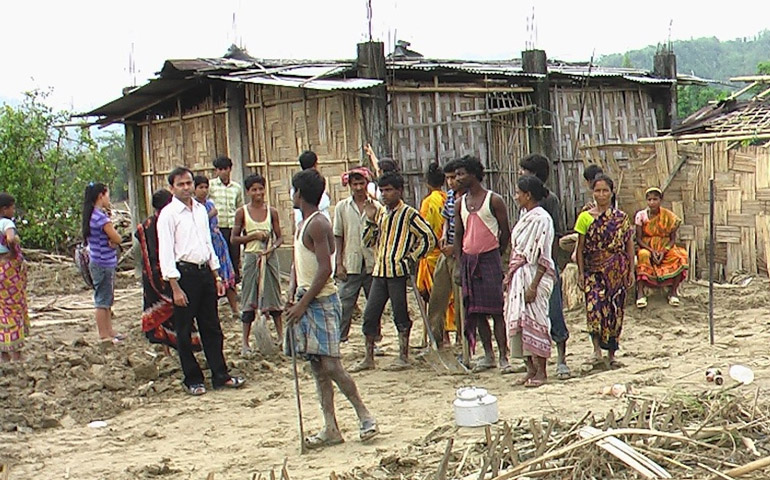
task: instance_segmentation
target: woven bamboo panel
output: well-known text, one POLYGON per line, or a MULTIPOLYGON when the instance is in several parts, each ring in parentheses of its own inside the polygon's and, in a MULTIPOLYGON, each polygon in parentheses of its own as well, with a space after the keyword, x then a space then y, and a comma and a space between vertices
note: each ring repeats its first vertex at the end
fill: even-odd
MULTIPOLYGON (((728 280, 737 273, 755 273, 768 270, 770 255, 770 149, 763 147, 752 146, 729 148, 725 141, 695 145, 666 140, 652 144, 625 146, 627 157, 642 158, 654 149, 652 156, 643 161, 634 160, 621 167, 620 176, 624 178, 618 194, 619 206, 630 214, 644 207, 644 190, 650 186, 667 186, 664 203, 683 218, 684 223, 680 229, 679 238, 690 254, 691 271, 700 278, 708 275, 708 251, 710 226, 709 211, 709 179, 713 176, 715 180, 715 238, 717 245, 715 258, 718 280, 728 280)), ((583 147, 588 161, 599 163, 606 169, 613 169, 611 158, 617 146, 604 145, 583 147)))
POLYGON ((269 202, 278 209, 286 243, 290 245, 293 237, 289 234, 294 231, 294 215, 290 193, 292 176, 300 170, 298 156, 305 150, 312 150, 318 155, 320 171, 327 181, 327 191, 331 197, 332 213, 335 204, 349 195, 348 189, 341 186, 341 174, 350 167, 361 163, 360 108, 356 97, 340 92, 321 94, 310 94, 294 88, 248 85, 246 89, 246 119, 250 151, 254 157, 247 164, 252 170, 261 173, 267 180, 269 202))
POLYGON ((226 114, 214 112, 224 106, 224 101, 220 99, 214 102, 208 97, 202 101, 182 108, 181 115, 178 108, 168 115, 141 123, 143 154, 143 175, 145 179, 145 190, 148 206, 151 202, 151 195, 157 189, 167 186, 167 174, 177 166, 186 166, 195 172, 210 176, 212 169, 212 162, 219 155, 228 155, 226 136, 226 114))
MULTIPOLYGON (((581 89, 553 86, 551 93, 551 102, 553 115, 554 142, 556 179, 561 200, 564 206, 568 224, 574 223, 578 213, 587 200, 582 174, 584 165, 580 160, 586 159, 581 154, 580 146, 599 144, 626 144, 634 142, 641 137, 655 136, 657 128, 654 109, 650 95, 641 89, 633 90, 625 90, 614 88, 591 88, 581 89), (583 112, 581 122, 581 107, 583 112)), ((615 170, 626 167, 629 162, 634 162, 637 158, 629 158, 635 153, 623 148, 612 151, 613 158, 607 163, 615 170)))
POLYGON ((463 117, 455 114, 475 110, 482 110, 486 107, 484 94, 448 93, 396 93, 390 95, 389 114, 391 145, 394 158, 400 165, 406 181, 404 196, 406 202, 417 206, 427 191, 423 179, 429 164, 436 161, 442 164, 465 155, 473 155, 479 157, 486 166, 490 165, 487 137, 488 121, 480 120, 478 116, 463 117))

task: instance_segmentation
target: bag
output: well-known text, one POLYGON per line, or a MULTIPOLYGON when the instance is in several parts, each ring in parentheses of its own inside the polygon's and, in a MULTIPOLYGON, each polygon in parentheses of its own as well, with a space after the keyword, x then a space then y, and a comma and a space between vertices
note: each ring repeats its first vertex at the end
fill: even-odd
POLYGON ((77 268, 87 287, 93 289, 94 287, 93 282, 89 268, 90 260, 90 253, 86 242, 82 242, 76 246, 74 252, 74 260, 77 268))

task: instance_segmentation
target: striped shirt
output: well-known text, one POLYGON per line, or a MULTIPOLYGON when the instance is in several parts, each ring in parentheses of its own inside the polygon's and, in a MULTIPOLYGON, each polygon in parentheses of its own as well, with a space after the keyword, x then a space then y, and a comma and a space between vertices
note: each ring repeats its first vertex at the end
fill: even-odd
POLYGON ((212 178, 209 183, 209 196, 216 206, 218 213, 219 228, 234 228, 235 213, 243 204, 243 192, 242 188, 238 183, 231 181, 226 185, 218 178, 212 178))
POLYGON ((455 194, 454 190, 450 189, 447 193, 447 198, 442 211, 442 215, 447 221, 447 243, 453 246, 454 242, 454 236, 455 230, 454 226, 455 210, 455 194))
POLYGON ((90 254, 90 261, 96 265, 106 268, 112 268, 117 266, 117 250, 109 245, 109 239, 107 235, 104 231, 104 226, 111 221, 109 216, 99 208, 94 208, 89 223, 90 233, 87 240, 90 254))
POLYGON ((417 210, 401 201, 398 206, 391 210, 384 207, 380 207, 373 222, 367 219, 362 236, 365 246, 375 248, 375 263, 372 275, 376 277, 392 278, 405 276, 409 274, 408 259, 414 264, 422 257, 435 248, 437 239, 430 226, 419 214, 417 210))

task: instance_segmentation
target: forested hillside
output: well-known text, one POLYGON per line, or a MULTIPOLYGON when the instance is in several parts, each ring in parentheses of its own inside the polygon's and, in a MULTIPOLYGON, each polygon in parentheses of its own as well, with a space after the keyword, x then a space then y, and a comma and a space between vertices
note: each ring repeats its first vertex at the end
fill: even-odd
MULTIPOLYGON (((765 30, 754 36, 725 41, 721 41, 715 37, 686 40, 678 40, 673 42, 673 48, 677 58, 677 67, 679 72, 693 74, 705 78, 719 80, 725 80, 735 76, 752 74, 756 72, 758 63, 770 60, 770 30, 765 30)), ((604 66, 630 66, 652 70, 652 63, 657 46, 649 46, 643 49, 608 55, 601 57, 598 63, 604 66)))

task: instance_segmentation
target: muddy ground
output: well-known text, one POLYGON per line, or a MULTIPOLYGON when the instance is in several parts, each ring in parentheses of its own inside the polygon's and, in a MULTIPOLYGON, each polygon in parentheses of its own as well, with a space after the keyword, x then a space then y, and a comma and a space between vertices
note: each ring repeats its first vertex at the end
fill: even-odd
MULTIPOLYGON (((551 383, 535 390, 512 386, 515 376, 501 376, 495 369, 471 376, 440 375, 424 362, 407 372, 396 373, 380 370, 353 375, 366 403, 377 417, 382 434, 366 446, 358 441, 355 414, 340 394, 336 398, 340 426, 347 441, 343 445, 300 456, 298 450, 297 419, 290 360, 283 358, 240 358, 240 324, 222 314, 227 359, 233 371, 249 379, 246 388, 236 391, 211 391, 197 399, 181 392, 179 361, 147 343, 140 330, 141 287, 129 273, 120 276, 115 304, 116 326, 130 337, 124 345, 103 349, 98 344, 91 310, 91 297, 71 264, 31 264, 30 303, 33 309, 32 333, 26 348, 27 363, 0 365, 0 462, 10 467, 10 479, 205 479, 210 472, 217 479, 247 479, 285 464, 292 479, 329 478, 329 472, 375 471, 375 478, 390 478, 374 467, 384 458, 430 442, 432 432, 454 430, 452 404, 458 386, 481 385, 499 398, 500 420, 546 416, 577 420, 588 411, 599 413, 623 409, 627 400, 601 395, 599 390, 615 383, 629 384, 646 396, 660 398, 679 392, 697 393, 715 386, 704 381, 704 370, 712 365, 725 369, 734 362, 750 366, 756 374, 756 384, 742 389, 770 388, 770 329, 770 291, 766 278, 755 278, 747 287, 716 289, 716 344, 708 345, 708 289, 692 282, 682 288, 682 307, 671 309, 661 296, 653 297, 644 312, 629 306, 619 356, 625 368, 581 374, 581 365, 591 352, 581 310, 566 313, 571 333, 568 361, 577 377, 566 381, 555 380, 555 365, 550 362, 551 383), (90 421, 103 420, 107 427, 90 428, 90 421)), ((310 371, 302 365, 300 383, 306 432, 313 432, 322 425, 310 371)), ((395 351, 395 331, 386 311, 382 345, 390 355, 378 359, 378 366, 387 364, 395 351)), ((357 323, 350 343, 342 346, 344 364, 353 365, 363 346, 357 323)), ((476 429, 460 429, 454 434, 469 438, 484 435, 476 429)), ((415 328, 412 342, 419 342, 422 330, 415 328)), ((414 321, 419 319, 416 307, 412 309, 414 321)), ((402 478, 412 478, 407 467, 402 478)))

